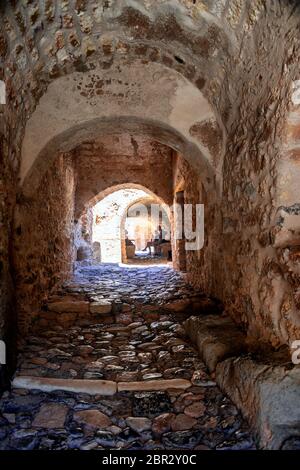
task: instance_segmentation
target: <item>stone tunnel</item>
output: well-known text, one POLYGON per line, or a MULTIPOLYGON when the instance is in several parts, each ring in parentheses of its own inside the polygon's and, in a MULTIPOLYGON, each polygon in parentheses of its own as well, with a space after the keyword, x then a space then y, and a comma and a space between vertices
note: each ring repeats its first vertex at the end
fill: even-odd
MULTIPOLYGON (((0 450, 125 449, 229 449, 300 449, 300 139, 300 28, 300 8, 297 1, 247 0, 17 0, 0 2, 0 450), (129 257, 125 239, 127 212, 133 204, 164 206, 169 233, 168 249, 151 254, 129 257), (178 237, 181 219, 173 208, 197 207, 204 207, 203 243, 190 250, 185 236, 178 237), (102 220, 105 199, 117 220, 109 217, 107 225, 115 235, 94 239, 97 221, 102 220), (112 263, 104 256, 110 249, 115 254, 112 263)), ((192 211, 192 227, 197 238, 197 225, 192 211)))

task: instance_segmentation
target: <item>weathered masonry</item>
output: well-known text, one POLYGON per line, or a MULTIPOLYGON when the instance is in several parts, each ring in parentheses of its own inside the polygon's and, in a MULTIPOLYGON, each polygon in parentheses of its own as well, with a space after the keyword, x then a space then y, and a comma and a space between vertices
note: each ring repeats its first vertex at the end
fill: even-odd
MULTIPOLYGON (((178 365, 185 359, 204 360, 214 380, 247 420, 255 440, 247 444, 276 449, 300 447, 300 371, 291 358, 300 335, 300 12, 298 1, 246 0, 18 0, 0 2, 0 339, 6 346, 6 364, 0 364, 0 390, 8 390, 14 378, 31 402, 30 379, 40 377, 37 389, 56 387, 42 384, 43 380, 89 380, 90 363, 97 361, 97 334, 108 350, 103 357, 118 356, 116 337, 126 335, 122 347, 145 337, 171 340, 164 365, 159 365, 160 350, 132 350, 125 365, 115 358, 107 365, 124 368, 122 373, 137 372, 120 380, 112 374, 116 394, 122 393, 119 383, 137 383, 135 391, 147 380, 193 380, 180 386, 195 395, 197 369, 187 360, 181 372, 166 372, 169 359, 178 365), (95 266, 95 259, 79 260, 78 252, 92 253, 91 210, 98 202, 120 190, 144 191, 138 202, 171 204, 205 204, 205 241, 202 250, 185 250, 185 240, 175 240, 176 221, 170 213, 172 266, 140 271, 107 271, 105 266, 95 266), (57 343, 66 343, 70 356, 52 360, 42 347, 43 338, 50 342, 52 327, 59 326, 57 343), (181 353, 177 329, 197 346, 199 357, 193 349, 181 353), (90 335, 91 349, 84 349, 77 337, 65 336, 69 327, 79 336, 90 335), (181 297, 167 298, 179 278, 185 281, 181 297), (149 310, 141 306, 136 280, 140 281, 149 310), (80 355, 88 370, 77 370, 72 358, 80 355), (33 334, 38 358, 28 354, 33 334), (152 297, 155 277, 157 297, 152 297), (158 321, 172 323, 150 327, 158 321), (113 275, 121 282, 113 285, 113 275)), ((200 438, 202 405, 211 397, 198 395, 198 411, 183 411, 193 403, 168 408, 168 424, 158 426, 166 431, 156 434, 154 422, 144 422, 140 433, 153 431, 151 439, 165 447, 184 445, 171 433, 200 432, 190 442, 215 448, 223 443, 200 438)), ((28 425, 28 448, 42 447, 38 423, 44 416, 41 408, 28 425)), ((6 448, 19 448, 15 434, 18 425, 4 420, 6 448)), ((96 430, 122 425, 99 416, 96 430)), ((92 380, 111 380, 104 363, 92 380)), ((57 403, 62 428, 68 411, 57 403)), ((6 391, 0 407, 0 419, 9 398, 6 391)), ((86 383, 71 393, 87 390, 86 383)), ((61 350, 55 343, 44 348, 61 350)), ((124 418, 157 419, 130 415, 124 418)), ((124 256, 124 244, 116 251, 124 256)), ((74 420, 88 419, 75 415, 74 420)))

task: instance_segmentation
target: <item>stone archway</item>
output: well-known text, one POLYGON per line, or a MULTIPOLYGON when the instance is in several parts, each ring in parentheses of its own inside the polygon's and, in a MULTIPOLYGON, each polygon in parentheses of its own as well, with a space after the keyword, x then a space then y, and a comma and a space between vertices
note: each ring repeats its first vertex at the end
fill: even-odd
MULTIPOLYGON (((139 286, 130 275, 135 293, 129 304, 123 303, 127 280, 119 271, 121 302, 102 302, 98 278, 85 296, 90 272, 75 289, 75 301, 55 305, 59 287, 71 276, 74 256, 74 223, 97 194, 116 184, 142 184, 169 202, 177 192, 181 201, 205 203, 205 243, 203 249, 185 255, 186 279, 196 288, 223 301, 226 311, 241 330, 232 335, 232 321, 221 315, 220 336, 216 337, 216 317, 212 319, 209 341, 203 340, 208 328, 206 321, 191 320, 189 330, 212 370, 216 369, 216 380, 245 412, 258 436, 262 447, 277 448, 299 447, 299 369, 291 365, 292 344, 300 335, 299 264, 300 255, 299 162, 299 6, 297 1, 183 0, 87 0, 61 1, 15 0, 0 4, 0 85, 6 96, 0 99, 0 338, 6 340, 9 363, 13 360, 17 324, 23 340, 37 323, 80 321, 79 332, 85 314, 113 313, 123 323, 132 306, 144 324, 136 333, 136 323, 128 336, 138 336, 141 343, 156 336, 159 348, 168 347, 167 356, 175 352, 179 366, 186 365, 182 355, 185 347, 179 338, 165 339, 181 330, 176 324, 172 334, 169 330, 170 323, 157 326, 156 321, 163 311, 151 311, 151 302, 141 313, 139 286), (48 298, 55 291, 50 307, 59 308, 57 317, 49 308, 48 298), (225 356, 218 354, 225 340, 225 356)), ((166 285, 163 279, 153 287, 148 285, 146 272, 139 280, 149 298, 159 302, 156 286, 165 300, 169 287, 174 295, 173 274, 181 290, 180 273, 171 272, 166 285)), ((24 418, 19 415, 9 430, 8 444, 23 441, 24 434, 14 430, 24 418)), ((183 413, 170 424, 172 430, 182 428, 182 419, 196 425, 186 409, 177 403, 183 413)), ((67 329, 58 337, 61 345, 73 348, 67 329)), ((216 434, 229 423, 222 420, 224 410, 217 413, 216 434)), ((113 298, 112 280, 106 278, 101 288, 113 298)), ((24 436, 30 447, 38 446, 35 431, 24 436)), ((56 414, 51 403, 45 414, 42 406, 38 418, 56 414)), ((71 436, 78 414, 68 409, 68 416, 73 418, 71 436)), ((82 348, 77 337, 76 348, 88 355, 91 348, 82 348)), ((208 412, 209 389, 201 405, 208 412)), ((52 333, 38 346, 43 350, 52 333)), ((45 365, 53 352, 50 344, 49 356, 42 359, 45 365)), ((67 293, 74 292, 74 285, 68 283, 67 293)), ((49 375, 57 373, 50 362, 49 375)), ((65 370, 78 372, 65 363, 65 370)), ((39 364, 29 362, 31 371, 39 364)), ((201 382, 202 370, 195 377, 201 382)), ((233 421, 235 426, 237 413, 234 409, 233 421)), ((3 368, 0 363, 0 387, 3 368)), ((172 442, 170 434, 163 442, 172 442)))
MULTIPOLYGON (((124 243, 125 239, 125 234, 124 236, 126 215, 128 210, 131 205, 139 203, 155 204, 160 206, 165 211, 170 222, 171 231, 173 232, 173 223, 172 212, 170 206, 173 200, 169 197, 167 202, 159 195, 148 188, 141 184, 129 183, 123 183, 108 187, 86 202, 83 210, 79 214, 79 209, 83 206, 80 204, 75 212, 80 215, 75 219, 75 228, 77 240, 76 245, 78 250, 79 246, 85 249, 86 255, 83 259, 90 258, 92 253, 93 234, 93 227, 95 223, 95 214, 92 214, 95 207, 110 196, 120 193, 134 190, 135 195, 129 198, 129 201, 119 201, 116 211, 113 211, 114 229, 114 234, 115 244, 120 243, 120 247, 116 249, 116 254, 114 258, 114 262, 119 262, 126 260, 125 247, 124 243), (89 233, 88 238, 88 243, 83 239, 81 233, 89 233)), ((115 202, 114 198, 110 198, 113 205, 115 202)), ((113 223, 110 220, 108 224, 113 223)), ((107 227, 109 231, 111 229, 107 227)))
MULTIPOLYGON (((91 213, 89 220, 90 239, 89 244, 93 246, 95 242, 100 245, 100 251, 101 255, 99 261, 102 262, 119 263, 126 259, 125 240, 124 234, 125 230, 124 226, 128 208, 132 205, 140 202, 161 204, 163 201, 151 191, 142 185, 130 184, 122 184, 108 188, 89 201, 88 205, 76 224, 76 232, 82 231, 83 224, 82 220, 87 212, 91 213)), ((77 244, 82 248, 87 244, 78 239, 77 244)), ((90 246, 89 253, 93 252, 90 246)))
POLYGON ((201 174, 206 185, 212 188, 217 181, 220 189, 221 175, 221 159, 225 141, 225 137, 212 108, 199 90, 178 72, 158 64, 144 64, 139 60, 129 66, 122 64, 122 80, 119 84, 119 64, 107 72, 97 68, 88 73, 77 72, 54 80, 49 86, 27 123, 22 149, 22 160, 20 172, 20 179, 23 193, 29 194, 58 151, 68 152, 85 140, 97 136, 128 132, 135 134, 147 135, 181 152, 194 168, 201 174))
MULTIPOLYGON (((108 196, 117 191, 129 189, 134 189, 148 194, 149 198, 156 200, 161 204, 165 205, 172 200, 165 201, 162 196, 158 193, 141 184, 133 183, 120 183, 106 188, 98 194, 92 198, 88 200, 84 206, 85 210, 87 210, 94 206, 108 196)), ((126 210, 129 206, 125 206, 126 210)))
MULTIPOLYGON (((123 214, 120 225, 121 229, 122 249, 122 261, 124 262, 128 261, 128 258, 133 258, 128 255, 126 248, 126 220, 129 215, 134 216, 138 216, 142 215, 146 218, 147 225, 151 224, 145 231, 143 240, 141 240, 142 246, 138 246, 138 242, 134 242, 137 249, 140 250, 145 249, 149 240, 153 238, 153 234, 159 225, 161 225, 163 230, 169 232, 170 250, 172 252, 172 248, 174 233, 174 225, 173 208, 168 206, 162 199, 153 194, 149 193, 149 195, 140 198, 128 204, 123 214)), ((169 257, 165 249, 163 254, 165 261, 171 261, 172 257, 169 257)), ((139 219, 135 225, 140 224, 139 219)), ((151 254, 151 247, 148 253, 151 254)), ((135 234, 135 239, 138 237, 135 234)))

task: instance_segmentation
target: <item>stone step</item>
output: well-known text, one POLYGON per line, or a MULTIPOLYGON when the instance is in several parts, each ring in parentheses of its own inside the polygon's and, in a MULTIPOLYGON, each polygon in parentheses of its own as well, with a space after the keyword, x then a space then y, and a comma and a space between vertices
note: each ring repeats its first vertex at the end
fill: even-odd
POLYGON ((47 310, 51 312, 60 313, 87 313, 106 314, 111 312, 112 308, 112 302, 108 300, 104 299, 99 300, 90 302, 81 298, 73 298, 68 296, 57 299, 47 302, 47 310))
POLYGON ((134 382, 119 382, 117 385, 118 391, 156 391, 172 389, 187 389, 192 385, 190 381, 185 379, 161 379, 157 380, 149 380, 134 382))
POLYGON ((268 361, 257 360, 250 357, 240 357, 238 358, 230 358, 218 364, 216 371, 216 380, 221 389, 227 393, 247 419, 254 431, 261 448, 275 450, 286 448, 295 437, 299 439, 300 433, 300 366, 282 365, 273 365, 268 361))
POLYGON ((179 298, 163 304, 164 309, 174 313, 188 312, 192 315, 201 315, 220 314, 223 309, 222 304, 218 301, 202 294, 192 294, 184 298, 179 298))
POLYGON ((260 448, 273 450, 288 446, 290 441, 300 436, 300 366, 293 366, 284 354, 273 352, 266 356, 260 355, 256 359, 256 353, 251 351, 246 345, 245 337, 230 318, 225 316, 210 316, 203 317, 191 317, 184 323, 185 331, 197 346, 201 356, 211 372, 215 372, 216 383, 231 399, 248 421, 253 431, 260 448))
POLYGON ((46 392, 52 392, 56 390, 60 390, 77 393, 86 393, 90 395, 114 395, 117 391, 117 386, 116 382, 103 380, 75 379, 63 379, 42 377, 26 376, 16 376, 12 382, 12 388, 20 388, 30 390, 40 390, 46 392))
POLYGON ((210 371, 210 372, 214 372, 218 363, 230 357, 236 357, 246 352, 246 348, 245 335, 239 330, 234 322, 228 316, 208 315, 202 317, 192 316, 184 322, 184 327, 187 334, 198 349, 200 354, 210 371))
POLYGON ((133 382, 117 382, 105 380, 73 379, 65 379, 41 377, 29 376, 16 376, 12 382, 12 388, 18 389, 39 390, 46 392, 51 392, 56 390, 60 390, 77 393, 86 393, 90 395, 112 395, 122 391, 156 391, 172 389, 179 389, 184 390, 192 386, 190 380, 180 379, 163 379, 133 382))
MULTIPOLYGON (((54 296, 48 300, 46 307, 48 312, 62 313, 93 313, 104 314, 111 313, 114 301, 113 299, 107 300, 109 299, 88 300, 83 297, 66 295, 67 296, 54 296)), ((202 294, 192 294, 184 298, 179 298, 171 300, 160 301, 159 305, 169 311, 176 313, 188 311, 193 314, 212 314, 220 313, 222 309, 221 303, 202 294)))

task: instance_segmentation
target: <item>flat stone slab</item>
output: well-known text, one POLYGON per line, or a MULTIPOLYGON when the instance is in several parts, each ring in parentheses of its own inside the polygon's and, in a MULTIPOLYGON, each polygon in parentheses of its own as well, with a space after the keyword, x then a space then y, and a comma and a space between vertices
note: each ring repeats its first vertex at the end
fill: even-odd
POLYGON ((165 380, 149 380, 133 382, 120 382, 117 384, 119 393, 121 391, 157 391, 171 389, 185 389, 189 388, 192 384, 189 380, 181 379, 175 379, 165 380))
POLYGON ((105 429, 111 425, 112 423, 110 418, 100 411, 96 409, 90 409, 88 410, 84 410, 75 412, 73 417, 75 421, 88 427, 92 429, 105 429))
POLYGON ((86 393, 92 395, 113 395, 118 392, 123 391, 155 391, 171 389, 186 389, 192 386, 191 381, 184 379, 152 380, 129 382, 117 382, 105 380, 75 379, 65 379, 41 377, 29 376, 18 376, 13 379, 12 388, 35 389, 47 392, 51 392, 57 390, 61 390, 79 393, 86 393))
POLYGON ((240 355, 246 351, 245 337, 230 318, 225 316, 209 315, 201 317, 192 316, 185 321, 184 326, 186 332, 194 344, 196 344, 201 355, 204 361, 211 372, 215 371, 217 364, 227 358, 240 355))
POLYGON ((216 370, 216 379, 219 386, 232 400, 248 420, 256 435, 261 448, 277 450, 287 446, 290 440, 300 436, 300 366, 295 366, 291 368, 281 365, 275 366, 256 361, 248 357, 230 358, 219 364, 216 370))
POLYGON ((64 428, 66 418, 68 410, 68 408, 66 405, 54 403, 48 403, 46 404, 42 404, 40 409, 36 416, 35 416, 34 420, 32 424, 33 427, 51 429, 60 428, 64 428))
POLYGON ((90 304, 90 313, 95 314, 107 314, 111 312, 112 310, 112 303, 106 300, 98 300, 100 301, 92 302, 90 304))
POLYGON ((188 298, 184 299, 177 299, 164 305, 164 308, 173 312, 182 312, 188 309, 192 304, 191 300, 188 298))
POLYGON ((77 300, 73 299, 75 300, 64 300, 53 302, 48 303, 48 310, 53 312, 62 313, 89 313, 89 302, 87 301, 81 300, 77 300))
POLYGON ((54 378, 23 376, 18 376, 13 379, 12 386, 13 388, 36 389, 47 392, 51 392, 57 390, 61 390, 78 393, 86 393, 92 395, 114 395, 117 391, 117 386, 116 382, 103 380, 75 379, 62 379, 54 378))

